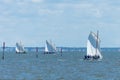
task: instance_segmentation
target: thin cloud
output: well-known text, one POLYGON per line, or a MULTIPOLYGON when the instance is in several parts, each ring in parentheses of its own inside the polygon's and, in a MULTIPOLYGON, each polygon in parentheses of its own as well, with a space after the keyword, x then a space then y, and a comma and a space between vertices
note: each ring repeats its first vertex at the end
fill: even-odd
POLYGON ((86 14, 86 15, 91 16, 98 17, 96 18, 102 17, 102 13, 100 9, 95 5, 91 3, 57 3, 59 4, 55 4, 53 5, 57 8, 55 9, 59 9, 65 11, 71 9, 69 10, 73 11, 73 15, 75 15, 82 16, 86 14))
POLYGON ((40 3, 44 1, 45 0, 32 0, 32 2, 36 3, 40 3))
POLYGON ((13 0, 2 0, 4 3, 9 4, 13 2, 13 0))
POLYGON ((51 15, 58 15, 63 13, 63 11, 61 10, 57 10, 45 9, 41 9, 37 11, 39 12, 38 13, 41 15, 46 15, 44 14, 51 15))

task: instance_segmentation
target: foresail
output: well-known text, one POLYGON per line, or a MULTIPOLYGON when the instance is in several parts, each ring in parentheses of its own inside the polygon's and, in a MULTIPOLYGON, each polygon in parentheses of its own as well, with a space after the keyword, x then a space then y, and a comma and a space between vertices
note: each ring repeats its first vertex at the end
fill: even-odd
POLYGON ((99 49, 97 49, 97 55, 100 56, 101 60, 103 57, 101 54, 101 53, 99 49))
POLYGON ((47 42, 46 41, 45 48, 45 52, 48 52, 47 42))
POLYGON ((19 51, 17 47, 15 48, 16 52, 20 52, 19 51))
POLYGON ((87 55, 90 56, 94 56, 96 52, 95 48, 93 47, 89 40, 87 42, 87 55))

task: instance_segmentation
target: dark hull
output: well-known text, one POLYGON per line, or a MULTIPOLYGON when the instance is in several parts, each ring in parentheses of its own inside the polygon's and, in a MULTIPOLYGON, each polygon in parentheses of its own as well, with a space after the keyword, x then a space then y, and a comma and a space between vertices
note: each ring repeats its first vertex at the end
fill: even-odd
POLYGON ((26 54, 25 50, 24 52, 15 52, 18 54, 26 54))
POLYGON ((100 56, 89 56, 85 55, 84 58, 84 60, 96 60, 100 59, 100 56))
POLYGON ((44 54, 53 54, 57 52, 55 52, 44 52, 44 54))

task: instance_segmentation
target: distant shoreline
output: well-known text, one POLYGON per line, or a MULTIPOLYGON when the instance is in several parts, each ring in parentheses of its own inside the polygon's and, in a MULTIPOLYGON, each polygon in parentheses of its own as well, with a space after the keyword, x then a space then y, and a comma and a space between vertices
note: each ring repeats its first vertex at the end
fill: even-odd
MULTIPOLYGON (((77 52, 75 51, 80 52, 86 52, 87 50, 87 48, 85 47, 57 47, 58 52, 60 52, 61 48, 63 52, 69 52, 67 51, 71 52, 75 52, 73 51, 77 52)), ((107 52, 105 51, 110 52, 117 52, 115 51, 120 52, 120 47, 103 47, 105 48, 101 48, 102 53, 103 52, 107 52)), ((36 47, 25 47, 25 50, 29 52, 35 52, 36 51, 36 47)), ((5 51, 15 51, 15 47, 5 47, 5 51)), ((44 47, 37 47, 39 52, 44 52, 44 47)), ((2 51, 2 47, 1 46, 0 51, 2 51)))

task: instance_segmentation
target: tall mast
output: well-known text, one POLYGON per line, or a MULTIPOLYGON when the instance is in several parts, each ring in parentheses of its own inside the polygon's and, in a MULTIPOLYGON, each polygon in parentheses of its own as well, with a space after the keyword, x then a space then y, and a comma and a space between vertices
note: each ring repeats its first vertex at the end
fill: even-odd
POLYGON ((96 55, 97 53, 98 45, 98 41, 99 31, 97 31, 97 35, 96 46, 96 55))

